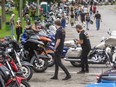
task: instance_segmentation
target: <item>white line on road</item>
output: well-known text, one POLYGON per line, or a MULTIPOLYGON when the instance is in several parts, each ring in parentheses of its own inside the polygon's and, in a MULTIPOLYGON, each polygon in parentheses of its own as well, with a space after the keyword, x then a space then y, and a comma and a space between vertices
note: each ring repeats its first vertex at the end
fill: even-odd
MULTIPOLYGON (((96 75, 94 76, 99 75, 102 73, 84 73, 90 75, 96 75)), ((49 73, 54 73, 54 71, 48 70, 50 71, 46 71, 49 73)), ((77 72, 69 72, 72 74, 77 74, 77 72)), ((61 73, 65 73, 63 71, 59 71, 61 73)))

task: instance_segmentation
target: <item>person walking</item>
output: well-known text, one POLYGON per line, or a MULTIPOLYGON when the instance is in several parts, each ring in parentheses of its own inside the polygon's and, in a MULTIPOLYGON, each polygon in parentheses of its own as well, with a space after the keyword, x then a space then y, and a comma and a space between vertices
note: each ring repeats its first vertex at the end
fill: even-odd
POLYGON ((71 27, 73 27, 75 22, 74 17, 74 13, 72 12, 70 16, 70 21, 71 27))
POLYGON ((87 13, 85 18, 86 22, 86 29, 89 30, 90 18, 89 13, 87 13))
POLYGON ((85 23, 85 15, 86 15, 83 10, 82 10, 80 14, 80 18, 82 25, 83 27, 85 23))
POLYGON ((80 14, 79 7, 77 7, 76 10, 77 18, 77 20, 78 22, 78 18, 80 14))
POLYGON ((77 9, 76 7, 74 11, 75 15, 75 21, 77 21, 77 9))
POLYGON ((92 6, 90 6, 90 11, 89 9, 90 14, 90 18, 92 18, 92 6))
POLYGON ((70 10, 72 14, 74 11, 74 7, 72 6, 70 10))
POLYGON ((79 34, 79 40, 76 40, 77 44, 80 44, 82 48, 81 61, 81 71, 78 72, 78 74, 85 73, 85 72, 88 73, 89 71, 88 60, 87 56, 91 48, 91 46, 88 33, 84 30, 83 29, 81 25, 76 25, 76 29, 79 34))
POLYGON ((10 21, 11 33, 12 38, 14 35, 14 27, 15 23, 14 18, 15 14, 12 14, 10 18, 10 21))
POLYGON ((20 19, 18 19, 16 23, 16 29, 17 41, 18 43, 21 33, 22 33, 22 29, 20 19))
POLYGON ((55 23, 56 28, 57 28, 55 36, 55 46, 54 50, 55 54, 55 60, 54 58, 55 64, 55 69, 54 76, 50 79, 54 79, 57 80, 58 78, 58 74, 59 68, 60 66, 65 73, 66 73, 66 77, 63 79, 61 80, 67 80, 71 78, 71 75, 70 74, 63 64, 62 65, 61 59, 61 55, 63 51, 65 36, 65 31, 66 30, 62 29, 60 20, 56 20, 55 23))
POLYGON ((62 28, 65 29, 66 25, 66 20, 64 15, 62 15, 61 24, 62 28))
POLYGON ((31 22, 31 17, 30 19, 29 14, 26 14, 25 19, 26 23, 31 22))
POLYGON ((88 13, 88 9, 86 4, 83 8, 83 13, 84 11, 85 15, 88 13))
POLYGON ((97 13, 95 15, 94 19, 96 19, 96 29, 99 30, 100 28, 100 20, 102 22, 101 15, 98 10, 97 13))
POLYGON ((93 14, 95 14, 97 9, 96 5, 94 5, 92 9, 93 10, 93 14))

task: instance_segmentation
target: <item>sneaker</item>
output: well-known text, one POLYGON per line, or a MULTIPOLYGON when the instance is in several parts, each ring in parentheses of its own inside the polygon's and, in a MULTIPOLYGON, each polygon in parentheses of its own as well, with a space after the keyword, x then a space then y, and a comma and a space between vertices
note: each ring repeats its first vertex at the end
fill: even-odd
POLYGON ((81 71, 77 72, 77 74, 84 74, 86 72, 84 71, 81 71))
POLYGON ((71 75, 70 75, 68 76, 67 76, 63 79, 61 80, 67 80, 71 78, 71 75))

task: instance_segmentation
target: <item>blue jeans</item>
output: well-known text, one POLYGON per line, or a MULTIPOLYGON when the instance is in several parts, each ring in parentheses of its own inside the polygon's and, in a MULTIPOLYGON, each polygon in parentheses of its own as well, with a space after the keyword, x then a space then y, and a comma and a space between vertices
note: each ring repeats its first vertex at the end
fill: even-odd
POLYGON ((90 11, 90 19, 92 16, 92 11, 90 11))
POLYGON ((100 19, 96 19, 96 27, 98 31, 100 27, 100 19))
POLYGON ((14 25, 10 25, 11 27, 11 35, 13 38, 14 34, 14 25))
POLYGON ((86 29, 89 29, 89 23, 90 22, 86 21, 86 29))

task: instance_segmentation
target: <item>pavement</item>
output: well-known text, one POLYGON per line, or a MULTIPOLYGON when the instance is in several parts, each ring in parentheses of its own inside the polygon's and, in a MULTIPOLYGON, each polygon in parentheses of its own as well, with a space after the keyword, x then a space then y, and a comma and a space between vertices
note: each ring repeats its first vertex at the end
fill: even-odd
MULTIPOLYGON (((89 73, 81 74, 77 74, 77 73, 80 69, 79 67, 75 67, 70 64, 70 62, 66 61, 65 62, 62 58, 63 65, 64 64, 71 74, 72 78, 70 80, 64 81, 61 79, 65 77, 65 75, 61 69, 59 71, 59 79, 57 80, 53 80, 49 79, 53 76, 54 70, 54 65, 53 67, 49 67, 44 73, 35 73, 34 71, 34 74, 32 78, 29 82, 31 86, 32 87, 86 87, 84 86, 91 83, 95 83, 96 81, 96 75, 98 75, 105 71, 109 69, 110 68, 105 66, 107 65, 100 64, 102 65, 98 64, 91 64, 89 65, 90 69, 90 72, 89 73)), ((116 10, 115 8, 116 6, 112 5, 108 5, 106 6, 98 6, 97 9, 100 13, 102 17, 101 27, 99 31, 96 30, 95 24, 95 20, 93 19, 94 22, 93 25, 90 25, 90 30, 86 32, 88 32, 89 33, 90 39, 92 46, 93 47, 98 44, 99 44, 99 43, 103 36, 104 37, 109 37, 109 35, 107 33, 108 30, 111 29, 111 31, 116 30, 115 28, 116 24, 115 19, 116 21, 116 10)), ((78 38, 78 34, 75 29, 76 28, 71 28, 70 24, 68 24, 66 28, 66 42, 67 40, 71 40, 77 38, 78 38)), ((76 22, 76 24, 80 24, 80 22, 76 22)))

